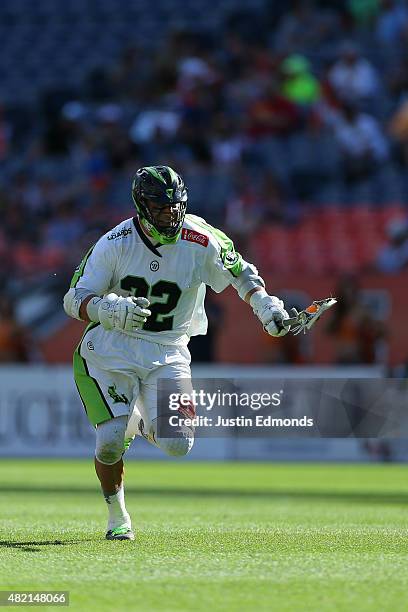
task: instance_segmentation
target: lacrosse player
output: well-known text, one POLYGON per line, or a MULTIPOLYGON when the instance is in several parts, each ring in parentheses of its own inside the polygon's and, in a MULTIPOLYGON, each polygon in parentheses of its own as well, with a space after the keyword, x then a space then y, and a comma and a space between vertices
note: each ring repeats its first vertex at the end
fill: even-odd
POLYGON ((173 379, 183 393, 185 381, 191 379, 188 345, 190 336, 207 333, 207 320, 204 308, 206 284, 219 293, 232 284, 241 299, 249 303, 267 333, 276 337, 284 336, 290 328, 282 323, 289 317, 280 298, 268 294, 255 266, 245 261, 234 249, 232 241, 222 232, 195 215, 187 214, 187 190, 180 175, 168 166, 151 166, 138 169, 132 184, 132 196, 136 209, 136 216, 125 220, 101 237, 88 252, 75 272, 69 289, 64 298, 64 309, 69 316, 89 323, 74 356, 74 375, 78 391, 90 422, 96 427, 95 467, 108 508, 109 514, 106 538, 112 540, 134 539, 130 517, 125 507, 123 481, 123 455, 136 431, 170 456, 184 456, 190 451, 195 438, 180 431, 180 435, 171 439, 160 437, 157 426, 157 381, 159 377, 173 379))

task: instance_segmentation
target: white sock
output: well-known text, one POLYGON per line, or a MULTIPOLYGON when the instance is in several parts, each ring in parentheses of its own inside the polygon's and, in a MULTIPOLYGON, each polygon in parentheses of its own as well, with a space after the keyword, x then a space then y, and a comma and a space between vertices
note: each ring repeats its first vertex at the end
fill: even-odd
POLYGON ((113 529, 122 525, 126 524, 131 529, 131 520, 125 506, 124 491, 123 482, 121 486, 116 494, 108 495, 104 495, 108 508, 109 513, 108 526, 108 530, 113 529))

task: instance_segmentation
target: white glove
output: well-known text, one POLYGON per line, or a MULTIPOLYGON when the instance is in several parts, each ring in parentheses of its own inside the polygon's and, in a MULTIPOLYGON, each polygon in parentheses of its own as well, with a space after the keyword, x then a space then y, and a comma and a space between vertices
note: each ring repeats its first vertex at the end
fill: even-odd
POLYGON ((290 317, 285 309, 284 309, 284 302, 275 296, 269 296, 264 289, 255 292, 251 295, 250 304, 254 312, 261 322, 266 332, 272 336, 279 337, 286 335, 291 327, 285 327, 280 323, 284 320, 290 317))
POLYGON ((149 299, 142 297, 123 297, 119 296, 114 293, 110 293, 102 299, 98 305, 98 318, 105 330, 113 330, 134 331, 141 328, 151 314, 151 311, 147 309, 150 304, 149 299))

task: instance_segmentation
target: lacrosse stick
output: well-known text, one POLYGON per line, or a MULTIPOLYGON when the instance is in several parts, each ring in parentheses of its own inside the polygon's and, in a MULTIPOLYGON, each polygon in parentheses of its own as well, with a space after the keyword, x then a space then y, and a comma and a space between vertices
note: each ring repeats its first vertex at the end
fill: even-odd
POLYGON ((323 313, 337 303, 337 299, 332 297, 314 301, 313 303, 305 309, 299 312, 294 308, 290 309, 293 316, 282 321, 282 325, 285 327, 291 327, 290 331, 295 335, 297 335, 302 332, 305 333, 314 325, 323 313))

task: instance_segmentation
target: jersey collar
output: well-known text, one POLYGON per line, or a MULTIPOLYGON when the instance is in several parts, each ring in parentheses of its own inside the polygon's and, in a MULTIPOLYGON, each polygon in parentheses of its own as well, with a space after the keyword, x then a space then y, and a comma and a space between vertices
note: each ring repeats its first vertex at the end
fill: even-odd
POLYGON ((156 249, 161 246, 163 246, 159 244, 154 246, 143 231, 140 225, 139 221, 137 217, 133 217, 133 222, 136 230, 139 235, 139 236, 147 248, 157 256, 162 258, 162 254, 156 249))

